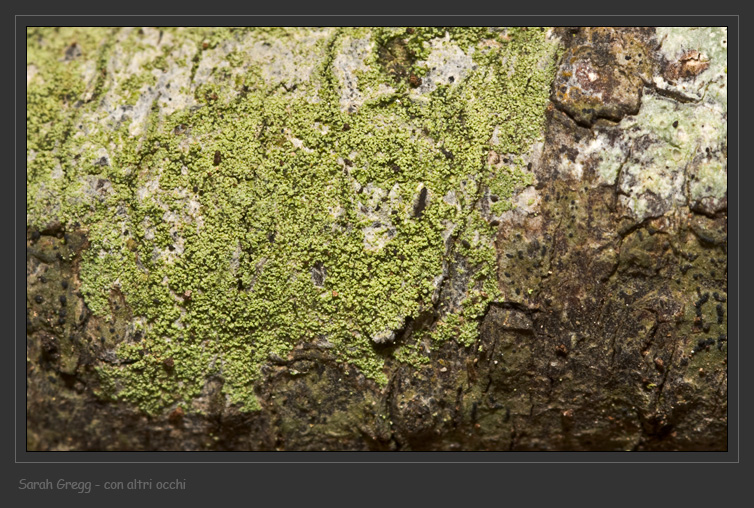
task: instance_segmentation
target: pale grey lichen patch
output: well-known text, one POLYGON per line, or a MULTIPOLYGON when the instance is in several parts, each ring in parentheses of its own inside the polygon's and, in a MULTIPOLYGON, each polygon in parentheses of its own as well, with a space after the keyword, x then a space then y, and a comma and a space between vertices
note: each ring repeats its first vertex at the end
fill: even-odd
POLYGON ((431 47, 431 51, 426 61, 421 61, 416 64, 424 67, 428 70, 422 78, 422 83, 412 92, 412 96, 429 94, 442 85, 456 85, 464 79, 470 72, 476 68, 473 58, 456 45, 450 43, 450 36, 446 33, 445 38, 433 39, 427 43, 431 47))
POLYGON ((32 64, 27 66, 26 76, 26 80, 27 88, 31 82, 39 75, 38 67, 32 64))
POLYGON ((597 132, 585 148, 583 152, 580 150, 579 157, 583 153, 598 157, 600 162, 598 168, 598 175, 601 181, 609 185, 615 185, 621 170, 627 159, 627 147, 624 140, 620 138, 616 139, 612 139, 603 133, 597 132))
POLYGON ((621 200, 633 213, 637 220, 662 215, 675 206, 685 206, 689 204, 688 190, 693 191, 693 199, 699 201, 704 199, 723 200, 727 193, 727 172, 724 154, 727 143, 727 114, 719 104, 680 103, 667 98, 648 95, 644 99, 641 111, 636 117, 625 120, 624 136, 630 141, 632 147, 631 154, 624 166, 618 185, 622 193, 621 200), (697 161, 693 179, 689 173, 692 161, 697 161))
POLYGON ((176 111, 183 110, 196 105, 194 97, 188 93, 191 83, 190 69, 185 66, 177 65, 175 61, 190 60, 195 50, 190 44, 185 44, 171 54, 171 61, 167 69, 161 72, 157 70, 152 72, 157 75, 157 82, 153 90, 154 99, 158 102, 161 115, 167 116, 176 111))
POLYGON ((442 233, 442 236, 445 248, 446 255, 450 250, 453 233, 458 225, 449 220, 445 219, 440 223, 443 225, 444 229, 442 233))
POLYGON ((88 102, 92 100, 95 92, 95 88, 97 68, 96 62, 90 59, 82 61, 79 67, 82 81, 87 84, 84 94, 82 95, 82 99, 84 102, 88 102))
POLYGON ((262 40, 255 40, 250 37, 240 46, 250 61, 259 66, 263 77, 269 84, 281 83, 290 88, 294 85, 308 82, 314 71, 321 63, 323 56, 323 52, 317 50, 319 43, 326 40, 332 34, 333 28, 324 28, 315 30, 296 32, 292 38, 288 40, 266 38, 262 40))
POLYGON ((376 252, 382 250, 395 235, 395 228, 391 225, 383 224, 377 221, 363 228, 364 238, 364 247, 367 252, 376 252))
POLYGON ((240 260, 242 252, 241 246, 239 242, 236 246, 231 255, 229 266, 231 273, 236 274, 240 266, 240 260))
POLYGON ((443 197, 443 201, 447 204, 451 206, 456 207, 460 212, 460 205, 457 198, 455 190, 451 190, 447 192, 447 194, 443 197))
POLYGON ((535 214, 540 209, 541 201, 541 197, 534 186, 528 186, 515 196, 513 200, 513 209, 501 214, 501 220, 505 220, 508 214, 525 214, 523 215, 535 214))
POLYGON ((490 145, 494 147, 500 144, 500 130, 499 126, 495 126, 492 133, 490 140, 490 145))
POLYGON ((294 147, 302 150, 307 153, 313 153, 314 150, 306 146, 302 140, 295 137, 291 135, 289 130, 284 130, 284 131, 290 142, 294 147))
POLYGON ((226 41, 215 48, 204 50, 195 72, 192 84, 192 89, 195 90, 198 86, 213 82, 213 74, 217 74, 217 71, 224 68, 230 68, 230 64, 227 60, 228 55, 235 49, 235 45, 230 41, 226 41))
POLYGON ((400 202, 399 187, 397 183, 389 193, 370 182, 363 188, 362 192, 366 197, 366 202, 359 204, 356 209, 356 214, 359 221, 366 224, 362 229, 364 236, 364 247, 366 251, 377 252, 381 250, 395 237, 397 230, 391 219, 392 213, 400 202))
MULTIPOLYGON (((27 192, 33 192, 38 203, 43 203, 45 212, 43 220, 51 221, 59 216, 62 206, 62 201, 65 197, 63 187, 64 183, 62 168, 59 163, 49 169, 48 178, 27 185, 27 192)), ((37 219, 41 215, 32 210, 27 210, 27 222, 37 219)))
POLYGON ((445 280, 440 279, 443 285, 437 299, 441 302, 440 306, 444 312, 451 313, 457 312, 461 309, 469 289, 472 284, 472 268, 466 259, 460 256, 456 256, 449 264, 444 271, 445 280))
POLYGON ((83 179, 84 184, 83 189, 84 195, 88 198, 87 202, 96 202, 94 201, 104 202, 108 195, 113 192, 113 187, 110 181, 100 178, 95 175, 86 175, 83 179))
POLYGON ((248 81, 249 76, 260 76, 268 86, 282 85, 285 92, 293 95, 312 98, 310 102, 317 102, 317 96, 309 92, 319 90, 319 83, 312 82, 313 73, 322 63, 325 53, 322 46, 333 33, 334 28, 322 28, 307 30, 291 29, 282 29, 282 33, 272 36, 265 31, 237 31, 214 46, 207 47, 202 51, 190 89, 193 94, 201 85, 219 85, 225 87, 224 100, 229 101, 239 96, 240 91, 234 87, 226 87, 228 79, 238 82, 248 81))
POLYGON ((129 127, 129 133, 133 136, 139 136, 145 132, 145 126, 147 119, 151 112, 153 102, 157 96, 157 92, 152 87, 148 87, 146 91, 140 95, 138 101, 131 111, 131 121, 129 127))
POLYGON ((160 115, 166 116, 175 111, 193 106, 195 102, 190 90, 191 81, 190 68, 186 63, 191 61, 197 50, 194 42, 188 41, 177 44, 172 34, 147 27, 142 29, 138 44, 132 52, 125 49, 130 47, 127 41, 132 35, 133 29, 125 29, 118 34, 118 40, 123 44, 116 44, 109 57, 106 67, 109 86, 103 98, 101 105, 93 115, 100 116, 105 112, 110 118, 110 127, 116 130, 121 123, 128 121, 129 135, 138 136, 145 132, 147 119, 151 113, 153 105, 156 101, 160 115), (133 91, 128 83, 136 79, 143 82, 133 91), (135 91, 138 99, 133 104, 131 96, 135 91), (165 62, 155 65, 163 56, 165 62))
POLYGON ((656 33, 661 44, 660 52, 670 62, 675 62, 686 67, 686 72, 681 72, 667 80, 661 77, 655 78, 658 87, 678 92, 691 99, 699 101, 717 102, 727 109, 727 27, 658 27, 656 33))
POLYGON ((726 29, 718 28, 683 29, 660 28, 657 33, 662 55, 666 60, 664 76, 655 76, 652 87, 646 89, 638 115, 625 117, 620 123, 619 136, 609 136, 597 130, 579 143, 578 154, 573 161, 563 157, 561 171, 577 179, 583 177, 584 166, 595 162, 601 183, 617 185, 620 201, 638 221, 662 215, 675 208, 688 206, 712 214, 727 206, 727 67, 726 29))
POLYGON ((583 159, 581 160, 577 157, 574 161, 565 153, 560 156, 559 170, 561 174, 566 175, 572 179, 581 180, 584 173, 584 168, 583 159))
POLYGON ((342 111, 355 112, 365 99, 359 87, 357 72, 366 72, 368 68, 365 63, 365 59, 370 55, 373 49, 373 43, 369 37, 361 38, 346 37, 342 42, 340 51, 333 61, 333 72, 337 78, 340 85, 340 107, 342 111))
POLYGON ((577 182, 587 177, 587 173, 590 167, 596 167, 597 184, 610 185, 615 185, 621 170, 628 158, 630 145, 628 137, 618 136, 611 136, 604 131, 594 129, 586 136, 579 140, 575 147, 576 156, 570 157, 565 153, 561 154, 559 158, 558 170, 561 177, 577 182))

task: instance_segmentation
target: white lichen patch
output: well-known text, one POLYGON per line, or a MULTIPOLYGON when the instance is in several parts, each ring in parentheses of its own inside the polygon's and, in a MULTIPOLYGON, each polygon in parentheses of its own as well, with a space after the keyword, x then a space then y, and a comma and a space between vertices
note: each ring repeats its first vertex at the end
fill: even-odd
POLYGON ((709 199, 722 201, 727 193, 727 167, 724 154, 727 143, 727 115, 722 105, 711 103, 681 103, 662 97, 646 95, 638 116, 624 120, 624 136, 633 148, 620 176, 619 187, 623 194, 621 198, 638 220, 661 215, 675 206, 685 206, 689 204, 688 185, 692 191, 694 200, 709 199), (692 182, 689 173, 693 161, 697 169, 692 182))
POLYGON ((400 201, 398 189, 392 188, 390 194, 381 188, 374 185, 370 182, 363 188, 362 192, 366 198, 366 202, 359 203, 356 208, 356 215, 360 222, 365 224, 362 228, 364 236, 364 249, 369 252, 377 252, 381 250, 395 237, 397 230, 391 220, 392 205, 397 205, 400 201))
POLYGON ((450 249, 452 244, 453 234, 457 227, 457 224, 449 220, 444 220, 440 223, 443 225, 444 229, 442 233, 443 242, 445 247, 445 253, 448 253, 450 249))
POLYGON ((657 39, 661 42, 660 51, 668 61, 683 64, 690 70, 689 75, 681 75, 673 82, 669 82, 659 76, 655 83, 658 87, 679 93, 693 100, 718 103, 727 109, 727 27, 658 27, 657 32, 657 39))
POLYGON ((573 179, 579 180, 583 177, 584 169, 583 163, 578 160, 579 159, 573 160, 566 154, 561 154, 559 162, 560 173, 568 176, 573 179))
POLYGON ((674 78, 655 76, 653 85, 660 92, 646 88, 638 115, 623 118, 618 136, 609 136, 597 129, 579 143, 577 156, 572 160, 564 156, 561 161, 561 172, 576 179, 585 177, 584 170, 594 164, 601 183, 618 186, 621 201, 637 220, 660 216, 677 207, 700 207, 710 213, 726 205, 727 198, 727 31, 722 28, 703 28, 693 29, 659 28, 657 34, 663 56, 670 64, 674 78))
POLYGON ((421 61, 417 64, 424 67, 428 70, 423 77, 421 85, 412 92, 413 96, 429 94, 441 85, 455 86, 464 79, 476 66, 471 56, 467 54, 459 47, 450 42, 450 38, 447 33, 445 38, 434 39, 428 42, 431 51, 426 61, 421 61))
POLYGON ((583 178, 585 167, 596 164, 597 174, 600 183, 611 185, 615 184, 620 171, 627 158, 628 146, 622 138, 611 138, 604 133, 596 130, 589 136, 582 138, 576 146, 577 153, 573 161, 566 154, 561 155, 560 173, 579 181, 583 178))
POLYGON ((311 149, 307 147, 306 147, 303 141, 295 137, 289 135, 288 140, 295 148, 300 149, 305 152, 308 153, 312 153, 315 151, 311 149))
POLYGON ((154 178, 146 181, 140 186, 136 190, 136 196, 138 200, 143 202, 146 199, 156 194, 159 188, 159 178, 154 178))
POLYGON ((29 85, 39 73, 36 65, 28 65, 27 67, 26 76, 26 80, 27 88, 29 85))
POLYGON ((395 230, 387 225, 376 222, 363 228, 364 238, 364 249, 369 252, 376 252, 382 250, 387 244, 395 233, 395 230))
POLYGON ((235 248, 232 252, 230 257, 229 268, 232 274, 236 274, 240 266, 240 260, 242 252, 241 245, 237 243, 235 248))
POLYGON ((191 85, 190 69, 175 63, 191 59, 194 52, 193 46, 184 43, 180 48, 171 52, 171 61, 166 71, 154 70, 157 82, 153 90, 154 99, 158 102, 161 115, 166 116, 174 112, 188 108, 195 105, 194 97, 188 93, 191 85))
POLYGON ((288 40, 266 38, 259 40, 250 37, 242 42, 239 48, 248 59, 247 61, 259 67, 266 82, 271 84, 280 83, 290 88, 294 85, 308 82, 316 68, 321 64, 322 52, 316 50, 320 42, 326 40, 331 34, 333 28, 323 28, 316 30, 297 32, 288 40))
MULTIPOLYGON (((312 75, 321 64, 324 54, 320 45, 332 34, 333 28, 324 28, 309 30, 299 30, 292 28, 283 30, 287 33, 273 36, 263 31, 236 31, 216 45, 202 49, 190 90, 194 93, 200 85, 224 85, 228 78, 238 81, 245 81, 249 75, 258 75, 270 86, 282 85, 285 91, 297 95, 306 94, 309 87, 312 75)), ((230 89, 226 99, 231 99, 239 95, 239 90, 230 89)))
POLYGON ((443 197, 443 201, 447 204, 454 207, 458 207, 459 205, 456 195, 456 194, 455 190, 451 190, 443 197))
POLYGON ((490 144, 494 147, 500 144, 500 128, 499 126, 495 126, 490 140, 490 144))
MULTIPOLYGON (((128 124, 130 136, 139 136, 145 131, 147 118, 150 114, 155 100, 159 105, 160 114, 165 115, 194 105, 195 101, 189 90, 191 82, 190 67, 186 67, 186 62, 192 59, 197 50, 193 43, 185 42, 178 45, 172 35, 153 28, 140 29, 139 42, 134 51, 129 51, 132 45, 127 42, 128 38, 133 36, 133 29, 126 29, 119 33, 118 40, 123 42, 114 46, 107 63, 107 78, 109 86, 96 113, 99 117, 104 113, 109 116, 111 128, 117 128, 120 124, 130 120, 128 124), (156 62, 164 56, 164 62, 156 66, 156 62), (143 83, 134 89, 133 81, 143 83), (137 97, 134 103, 133 95, 137 97)), ((96 70, 93 66, 90 82, 94 83, 96 70)))
POLYGON ((337 78, 340 85, 340 107, 342 111, 355 112, 365 99, 359 88, 357 72, 366 72, 368 68, 365 63, 365 59, 373 52, 373 43, 369 37, 361 38, 352 38, 348 37, 342 43, 340 51, 333 61, 333 73, 337 78))
POLYGON ((541 198, 540 194, 536 190, 534 186, 528 186, 514 197, 513 203, 514 209, 506 213, 512 213, 533 214, 540 208, 541 198))

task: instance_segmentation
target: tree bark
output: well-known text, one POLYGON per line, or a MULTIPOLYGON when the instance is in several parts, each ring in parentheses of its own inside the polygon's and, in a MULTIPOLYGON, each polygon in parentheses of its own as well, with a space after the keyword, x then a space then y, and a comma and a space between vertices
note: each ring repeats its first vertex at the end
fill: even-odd
POLYGON ((719 28, 398 29, 81 29, 31 29, 27 35, 27 449, 43 450, 727 450, 727 31, 719 28))

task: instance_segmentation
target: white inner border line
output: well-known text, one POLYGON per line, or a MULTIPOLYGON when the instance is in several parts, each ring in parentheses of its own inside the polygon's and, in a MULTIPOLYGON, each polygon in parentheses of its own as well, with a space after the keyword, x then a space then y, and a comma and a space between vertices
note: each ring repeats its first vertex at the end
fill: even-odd
MULTIPOLYGON (((191 464, 298 464, 302 463, 325 464, 357 463, 382 464, 430 464, 437 463, 460 464, 501 464, 506 463, 529 464, 551 463, 578 464, 598 463, 641 464, 663 464, 688 463, 721 464, 740 463, 740 276, 737 291, 737 329, 738 333, 737 348, 738 358, 737 429, 737 458, 736 462, 720 461, 694 461, 690 462, 672 461, 654 461, 650 462, 630 461, 626 462, 614 461, 459 461, 305 461, 157 461, 29 461, 19 462, 17 456, 18 452, 16 440, 17 433, 17 340, 14 340, 14 463, 19 464, 191 464)), ((446 14, 432 15, 329 15, 310 14, 296 15, 202 15, 190 14, 177 17, 362 17, 546 17, 678 17, 674 15, 535 15, 471 15, 467 14, 451 15, 446 14)), ((707 17, 711 18, 735 16, 737 28, 737 64, 739 74, 737 80, 737 104, 738 108, 737 129, 737 210, 739 221, 737 225, 737 237, 739 241, 737 245, 737 273, 740 274, 740 15, 726 15, 722 14, 708 15, 690 14, 683 17, 707 17)), ((17 119, 17 26, 19 17, 175 17, 171 15, 71 15, 15 14, 14 19, 14 120, 17 119)), ((15 190, 17 183, 17 130, 14 122, 14 266, 17 266, 17 204, 15 190)), ((15 297, 17 282, 14 276, 14 339, 17 338, 17 301, 15 297)), ((98 453, 124 453, 122 452, 94 452, 98 453)), ((157 451, 145 453, 166 453, 157 451)))

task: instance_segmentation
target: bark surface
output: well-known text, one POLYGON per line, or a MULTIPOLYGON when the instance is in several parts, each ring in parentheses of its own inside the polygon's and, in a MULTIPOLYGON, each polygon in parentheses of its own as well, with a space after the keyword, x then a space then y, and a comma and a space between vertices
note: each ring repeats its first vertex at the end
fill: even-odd
POLYGON ((29 450, 727 450, 727 45, 725 29, 597 28, 447 30, 414 28, 343 30, 162 32, 148 28, 87 32, 29 31, 27 137, 27 446, 29 450))

